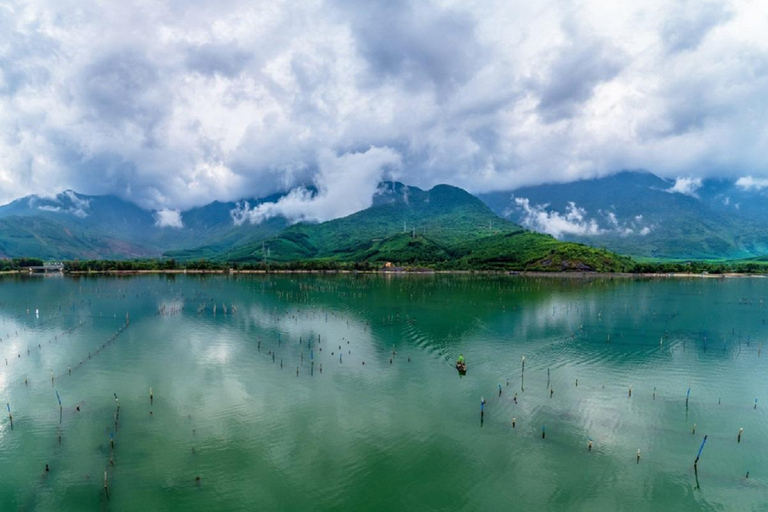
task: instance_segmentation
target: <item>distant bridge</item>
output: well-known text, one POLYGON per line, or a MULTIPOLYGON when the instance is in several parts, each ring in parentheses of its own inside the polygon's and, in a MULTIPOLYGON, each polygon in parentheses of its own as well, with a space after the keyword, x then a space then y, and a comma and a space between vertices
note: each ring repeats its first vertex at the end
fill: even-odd
POLYGON ((44 273, 42 274, 51 273, 59 273, 63 272, 64 266, 61 262, 50 262, 40 266, 34 266, 28 267, 30 273, 44 273))

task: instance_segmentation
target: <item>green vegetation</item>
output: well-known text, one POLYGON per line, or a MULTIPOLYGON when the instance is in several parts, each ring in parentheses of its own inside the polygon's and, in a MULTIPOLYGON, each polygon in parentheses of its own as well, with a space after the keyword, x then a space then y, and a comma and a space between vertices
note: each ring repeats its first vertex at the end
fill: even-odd
POLYGON ((566 183, 546 184, 522 188, 512 191, 483 194, 478 196, 498 214, 524 224, 527 214, 515 203, 515 198, 529 200, 531 206, 546 205, 546 210, 565 216, 572 204, 581 209, 585 221, 594 221, 600 228, 599 233, 564 234, 568 241, 600 246, 619 253, 637 257, 702 260, 747 258, 768 253, 768 241, 765 236, 768 219, 764 196, 759 193, 746 191, 726 181, 708 181, 694 196, 668 192, 674 183, 645 172, 625 172, 600 178, 566 183))
POLYGON ((459 245, 451 249, 458 258, 457 264, 461 267, 472 269, 495 270, 572 271, 617 272, 631 272, 635 263, 630 259, 602 249, 597 249, 574 243, 560 242, 550 236, 526 231, 508 234, 491 236, 459 245))
POLYGON ((428 191, 391 182, 372 207, 346 217, 318 224, 301 223, 287 228, 275 236, 260 238, 251 243, 245 243, 230 250, 214 254, 205 247, 198 251, 168 252, 167 255, 178 259, 208 257, 221 261, 242 262, 261 260, 287 262, 311 259, 327 259, 343 261, 366 260, 383 261, 389 256, 401 254, 404 261, 416 261, 421 254, 429 254, 429 262, 447 258, 447 254, 440 253, 445 247, 489 235, 523 231, 516 224, 498 217, 478 199, 461 189, 445 185, 437 186, 428 191), (418 242, 408 241, 413 234, 421 237, 418 242), (416 245, 431 246, 429 251, 416 245))
MULTIPOLYGON (((33 254, 39 258, 50 259, 64 259, 80 257, 99 257, 113 255, 123 252, 129 253, 134 249, 128 244, 109 239, 92 236, 74 227, 68 228, 54 220, 43 217, 11 216, 0 219, 0 257, 7 257, 33 254)), ((135 256, 145 255, 139 253, 135 256)))
POLYGON ((547 235, 532 233, 509 221, 498 217, 478 199, 460 188, 442 185, 427 191, 392 183, 379 196, 374 206, 346 217, 319 224, 302 223, 290 227, 275 236, 243 244, 219 255, 205 247, 197 251, 171 252, 167 255, 182 260, 189 258, 209 258, 235 266, 245 264, 275 265, 295 267, 308 265, 318 268, 379 268, 383 266, 419 268, 449 269, 580 271, 626 271, 632 268, 631 260, 600 249, 595 249, 573 243, 562 243, 547 235))
MULTIPOLYGON (((579 244, 559 243, 555 239, 545 240, 536 233, 522 232, 514 235, 492 236, 476 241, 473 248, 466 246, 453 247, 453 256, 440 249, 435 253, 435 245, 418 236, 407 243, 405 237, 399 237, 395 244, 382 244, 389 248, 404 244, 402 255, 407 257, 403 259, 386 259, 384 255, 390 256, 394 253, 375 253, 371 258, 347 261, 335 259, 312 259, 284 262, 270 262, 258 261, 231 263, 206 260, 182 261, 171 259, 109 260, 64 261, 64 270, 68 272, 81 272, 196 271, 258 270, 263 271, 375 271, 390 269, 412 271, 425 270, 448 271, 511 271, 586 272, 652 274, 706 274, 717 275, 729 273, 748 274, 768 274, 768 258, 764 257, 747 260, 719 261, 637 261, 602 250, 594 249, 579 244), (435 254, 445 259, 433 259, 435 254)), ((31 266, 43 266, 43 260, 31 258, 0 259, 0 272, 23 270, 31 266)))
POLYGON ((34 266, 43 266, 43 261, 39 259, 33 258, 14 258, 12 259, 0 259, 0 272, 15 271, 34 266))
MULTIPOLYGON (((634 260, 603 249, 557 240, 550 236, 525 230, 515 223, 499 217, 479 199, 459 188, 441 184, 427 191, 397 183, 385 183, 376 195, 372 206, 349 216, 321 223, 301 223, 287 227, 285 218, 269 219, 260 224, 234 225, 230 213, 234 203, 218 203, 191 211, 186 218, 185 230, 155 230, 153 217, 144 211, 144 218, 137 219, 138 211, 112 199, 91 202, 94 216, 77 222, 69 218, 68 224, 50 212, 37 215, 17 215, 14 210, 0 219, 0 258, 29 253, 46 259, 67 260, 65 270, 75 272, 202 270, 225 271, 229 269, 280 270, 376 270, 384 268, 450 270, 584 272, 690 273, 768 272, 768 257, 727 261, 665 260, 643 257, 634 260), (167 251, 162 259, 146 247, 161 247, 172 240, 180 250, 167 251), (120 227, 112 231, 123 240, 105 235, 99 216, 120 227), (198 247, 190 250, 192 240, 197 240, 198 247)), ((25 266, 24 260, 0 260, 0 270, 16 270, 25 266)), ((661 199, 681 204, 692 199, 660 191, 661 199)))
POLYGON ((204 260, 192 261, 179 264, 173 259, 144 259, 142 260, 103 260, 69 261, 64 262, 64 270, 68 272, 96 272, 119 271, 131 272, 132 271, 159 271, 182 270, 223 270, 229 267, 225 264, 204 260))

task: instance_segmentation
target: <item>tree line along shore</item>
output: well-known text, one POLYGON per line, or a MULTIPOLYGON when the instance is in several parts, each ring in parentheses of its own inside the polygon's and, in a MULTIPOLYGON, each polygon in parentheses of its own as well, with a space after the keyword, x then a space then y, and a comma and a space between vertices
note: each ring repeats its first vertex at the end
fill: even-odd
MULTIPOLYGON (((206 260, 182 261, 163 259, 108 260, 74 260, 61 262, 65 273, 180 273, 184 272, 207 273, 217 273, 238 272, 242 273, 321 272, 469 272, 521 272, 543 274, 584 274, 667 275, 672 274, 720 276, 734 274, 768 274, 768 263, 755 261, 713 262, 705 261, 654 261, 634 262, 612 272, 601 269, 593 270, 582 266, 576 267, 546 268, 539 265, 495 264, 470 265, 453 262, 411 262, 402 264, 374 262, 345 262, 330 260, 319 260, 288 262, 261 262, 231 263, 206 260)), ((0 259, 0 273, 27 273, 31 267, 41 267, 46 264, 43 260, 35 258, 0 259)))

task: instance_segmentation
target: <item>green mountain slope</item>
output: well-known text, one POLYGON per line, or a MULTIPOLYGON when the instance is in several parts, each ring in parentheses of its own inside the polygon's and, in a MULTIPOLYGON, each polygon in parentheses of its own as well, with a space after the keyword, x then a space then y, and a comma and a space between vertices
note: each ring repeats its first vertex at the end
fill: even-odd
MULTIPOLYGON (((274 238, 243 245, 239 248, 221 254, 219 259, 236 262, 264 259, 264 249, 268 249, 268 258, 274 261, 295 261, 305 259, 328 259, 349 260, 353 257, 382 247, 382 241, 404 234, 417 234, 440 246, 448 246, 495 233, 508 233, 522 230, 518 225, 498 217, 478 199, 461 189, 445 185, 439 185, 428 191, 395 183, 386 183, 377 195, 372 207, 346 217, 318 224, 301 223, 288 228, 274 238)), ((392 239, 387 244, 391 246, 397 239, 392 239)))
MULTIPOLYGON (((0 221, 4 227, 0 233, 0 247, 4 247, 2 254, 6 257, 20 257, 30 255, 56 258, 61 257, 85 259, 96 258, 111 258, 158 257, 166 250, 182 250, 207 245, 210 255, 243 243, 275 235, 288 225, 284 218, 275 218, 257 225, 246 223, 235 225, 232 213, 239 205, 234 202, 215 202, 179 213, 182 227, 158 226, 156 212, 150 212, 115 196, 86 196, 69 190, 52 197, 27 196, 0 207, 0 221), (64 239, 61 233, 69 233, 64 239)), ((250 207, 265 201, 276 201, 281 195, 275 195, 266 198, 246 200, 250 207)))
POLYGON ((68 227, 51 219, 25 216, 9 216, 0 219, 0 257, 7 258, 29 255, 38 258, 59 260, 57 259, 98 258, 153 257, 159 254, 125 241, 106 237, 95 237, 80 229, 68 227))
POLYGON ((168 256, 195 259, 205 255, 219 261, 235 263, 264 262, 280 263, 299 262, 351 262, 383 265, 388 262, 397 266, 410 265, 428 265, 435 268, 456 269, 623 271, 631 268, 632 261, 608 252, 572 243, 560 242, 550 236, 526 231, 516 224, 498 217, 478 199, 462 189, 441 184, 428 191, 395 183, 386 183, 378 193, 372 207, 347 217, 318 224, 301 223, 288 228, 276 236, 217 254, 205 250, 169 253, 168 256))
POLYGON ((765 192, 744 190, 731 182, 705 180, 689 193, 671 192, 675 183, 645 172, 623 172, 608 177, 558 184, 547 184, 480 195, 481 199, 498 214, 533 230, 556 234, 561 240, 574 241, 607 248, 620 253, 646 257, 677 259, 724 259, 745 258, 768 253, 768 212, 765 192))
POLYGON ((579 271, 620 272, 631 271, 635 263, 630 258, 619 256, 609 251, 593 248, 580 244, 559 241, 550 236, 526 231, 489 236, 453 247, 451 250, 458 259, 458 265, 466 268, 562 271, 579 271))

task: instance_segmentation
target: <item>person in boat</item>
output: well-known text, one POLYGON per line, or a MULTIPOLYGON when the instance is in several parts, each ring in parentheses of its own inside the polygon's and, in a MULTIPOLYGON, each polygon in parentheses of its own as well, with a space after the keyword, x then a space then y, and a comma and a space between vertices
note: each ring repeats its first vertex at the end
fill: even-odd
POLYGON ((460 354, 458 359, 457 364, 462 365, 466 364, 465 363, 464 355, 460 354))

